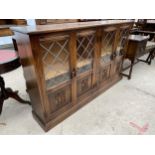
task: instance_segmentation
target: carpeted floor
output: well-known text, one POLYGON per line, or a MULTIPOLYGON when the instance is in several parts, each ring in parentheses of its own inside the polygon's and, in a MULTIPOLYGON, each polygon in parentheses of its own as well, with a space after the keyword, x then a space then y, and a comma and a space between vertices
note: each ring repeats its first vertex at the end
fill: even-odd
MULTIPOLYGON (((125 134, 129 135, 136 134, 155 134, 155 119, 154 115, 155 111, 155 59, 150 66, 141 62, 134 66, 132 79, 127 81, 126 77, 107 91, 99 96, 81 109, 52 129, 49 132, 45 133, 34 119, 33 119, 31 111, 32 111, 31 106, 27 105, 23 105, 18 103, 13 99, 9 99, 5 102, 1 117, 0 118, 0 134, 125 134)), ((21 96, 26 99, 29 99, 28 95, 25 90, 25 81, 23 77, 23 72, 21 67, 18 69, 8 73, 3 76, 6 82, 6 86, 12 87, 15 90, 19 90, 21 96)))

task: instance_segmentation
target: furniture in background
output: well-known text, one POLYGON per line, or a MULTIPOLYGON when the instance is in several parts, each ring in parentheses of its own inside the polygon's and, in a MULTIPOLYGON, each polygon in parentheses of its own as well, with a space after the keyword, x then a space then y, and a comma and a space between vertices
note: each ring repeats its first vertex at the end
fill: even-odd
POLYGON ((149 31, 155 31, 155 20, 154 19, 150 20, 152 19, 138 19, 138 21, 136 23, 140 30, 149 31))
MULTIPOLYGON (((13 70, 17 68, 21 65, 19 61, 19 58, 16 51, 12 50, 8 50, 4 49, 6 50, 0 50, 0 73, 1 74, 3 74, 13 70)), ((20 96, 19 98, 18 91, 14 91, 10 88, 5 88, 5 84, 4 80, 1 75, 0 76, 0 90, 1 88, 0 93, 0 114, 1 114, 3 106, 5 100, 9 98, 9 97, 14 99, 20 102, 21 103, 26 103, 30 104, 30 102, 28 101, 23 100, 20 96)))
POLYGON ((108 20, 106 21, 99 21, 61 24, 41 25, 26 27, 13 27, 11 28, 14 32, 20 58, 24 73, 24 76, 26 80, 27 91, 29 94, 31 100, 34 118, 36 119, 45 131, 47 131, 93 99, 101 93, 119 81, 123 77, 120 73, 124 55, 126 52, 129 32, 134 22, 130 20, 108 20))
POLYGON ((134 30, 131 30, 130 34, 138 35, 149 36, 149 39, 147 40, 151 41, 155 41, 155 31, 148 31, 140 30, 135 28, 134 30))
POLYGON ((8 28, 14 25, 0 25, 0 37, 8 36, 12 36, 13 35, 12 31, 8 28))
POLYGON ((0 25, 26 25, 26 23, 27 23, 25 19, 0 19, 0 25))
POLYGON ((142 51, 142 55, 147 54, 145 53, 149 53, 147 58, 145 59, 147 60, 138 59, 138 60, 149 64, 150 65, 152 60, 154 59, 155 55, 155 31, 147 31, 139 30, 136 30, 130 34, 133 34, 145 36, 149 36, 148 41, 146 45, 146 50, 144 51, 142 51))
MULTIPOLYGON (((129 39, 129 41, 126 56, 125 54, 125 59, 129 59, 131 63, 129 67, 130 68, 129 70, 129 74, 125 74, 123 73, 121 74, 125 76, 129 78, 127 79, 131 79, 132 72, 133 66, 136 62, 137 59, 137 62, 140 61, 144 62, 148 64, 151 64, 151 61, 154 59, 155 55, 155 42, 153 41, 149 41, 149 36, 147 35, 144 36, 144 35, 130 35, 128 39, 129 39), (148 58, 147 56, 146 60, 140 59, 142 58, 139 58, 143 56, 148 53, 148 58)), ((139 33, 137 34, 141 34, 141 32, 143 32, 144 34, 144 31, 139 31, 135 31, 139 33)), ((127 66, 127 68, 123 68, 123 71, 128 68, 127 66)), ((149 34, 149 32, 148 32, 145 34, 149 34)), ((151 34, 153 33, 152 31, 151 34)))
POLYGON ((146 46, 146 50, 144 50, 148 53, 149 53, 147 58, 145 59, 147 60, 139 59, 138 60, 149 64, 150 66, 152 61, 155 57, 155 42, 151 41, 148 41, 146 46))
MULTIPOLYGON (((22 25, 26 25, 26 20, 24 19, 0 19, 0 37, 4 37, 12 36, 13 34, 13 33, 10 29, 11 26, 15 26, 19 25, 17 26, 22 25)), ((0 49, 9 49, 7 48, 11 49, 9 48, 13 49, 14 48, 11 40, 10 39, 11 37, 8 39, 10 41, 3 44, 0 45, 0 49)))
POLYGON ((26 25, 26 20, 22 19, 0 19, 0 34, 1 38, 3 36, 12 36, 13 34, 13 32, 9 29, 11 26, 22 25, 26 25))
MULTIPOLYGON (((17 68, 21 65, 19 59, 19 57, 17 53, 17 48, 15 40, 13 39, 12 49, 13 48, 16 50, 4 49, 0 49, 0 74, 3 74, 13 70, 17 68)), ((18 101, 22 103, 26 103, 30 104, 30 102, 28 101, 23 100, 18 94, 18 91, 14 91, 10 88, 5 88, 5 84, 4 80, 1 75, 0 78, 0 114, 1 114, 4 102, 4 101, 10 97, 13 98, 18 101)), ((25 25, 26 24, 26 20, 18 19, 0 19, 0 37, 11 36, 13 35, 13 33, 10 29, 11 26, 21 25, 25 25)))
POLYGON ((149 33, 150 37, 149 36, 149 41, 153 40, 155 37, 154 38, 155 26, 155 20, 151 19, 153 20, 149 19, 138 19, 138 21, 134 24, 136 24, 136 28, 140 31, 143 31, 145 33, 149 33))
MULTIPOLYGON (((131 63, 130 64, 129 74, 122 73, 122 75, 128 77, 128 79, 131 79, 132 72, 133 66, 135 62, 136 59, 142 56, 145 52, 146 44, 147 44, 148 36, 134 35, 130 35, 128 39, 129 40, 127 50, 125 55, 125 59, 123 60, 128 59, 129 59, 131 63)), ((123 68, 124 71, 127 68, 123 68)))
POLYGON ((45 25, 56 24, 69 23, 79 22, 79 19, 35 19, 36 23, 36 25, 45 25))

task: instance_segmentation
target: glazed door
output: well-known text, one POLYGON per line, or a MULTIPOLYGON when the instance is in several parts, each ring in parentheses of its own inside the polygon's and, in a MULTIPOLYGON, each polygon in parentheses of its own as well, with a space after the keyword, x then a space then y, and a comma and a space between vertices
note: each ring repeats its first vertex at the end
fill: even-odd
POLYGON ((40 38, 40 48, 43 67, 44 73, 44 77, 46 85, 45 87, 51 113, 63 110, 66 106, 71 106, 72 99, 71 82, 70 57, 71 53, 71 52, 69 48, 70 36, 67 34, 59 34, 55 35, 48 35, 41 37, 40 38))
POLYGON ((114 67, 113 74, 115 74, 119 75, 121 71, 122 67, 123 60, 123 56, 125 55, 127 47, 128 39, 129 32, 130 28, 130 25, 126 25, 124 26, 120 26, 120 27, 117 34, 117 42, 118 40, 116 51, 116 55, 114 63, 114 67))
POLYGON ((94 54, 95 48, 95 33, 97 33, 93 30, 87 30, 79 32, 76 35, 76 57, 77 61, 76 66, 77 86, 77 99, 79 100, 86 95, 90 91, 92 87, 93 69, 94 54))
POLYGON ((112 63, 115 55, 114 51, 115 47, 116 33, 117 28, 115 27, 105 27, 107 28, 103 28, 101 32, 101 49, 100 58, 99 75, 99 81, 97 82, 101 83, 105 83, 108 79, 109 80, 112 74, 113 65, 112 63))

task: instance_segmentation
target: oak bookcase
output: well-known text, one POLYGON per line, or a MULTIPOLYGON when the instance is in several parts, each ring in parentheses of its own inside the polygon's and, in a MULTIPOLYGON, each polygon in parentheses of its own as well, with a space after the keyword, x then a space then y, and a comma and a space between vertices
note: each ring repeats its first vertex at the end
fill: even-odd
POLYGON ((105 21, 96 21, 76 23, 55 24, 49 25, 28 26, 22 27, 12 27, 17 45, 20 58, 24 73, 24 76, 26 80, 27 91, 31 99, 33 114, 35 118, 43 128, 46 132, 47 131, 73 113, 94 98, 120 80, 122 77, 120 73, 123 59, 127 45, 127 38, 134 21, 129 20, 107 20, 105 21))

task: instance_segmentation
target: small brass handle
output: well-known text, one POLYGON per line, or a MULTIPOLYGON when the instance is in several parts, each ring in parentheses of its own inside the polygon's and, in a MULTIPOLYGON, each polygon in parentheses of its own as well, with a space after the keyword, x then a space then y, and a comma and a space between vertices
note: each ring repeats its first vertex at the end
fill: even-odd
POLYGON ((110 59, 113 60, 114 58, 113 54, 111 54, 110 59))
POLYGON ((76 75, 76 69, 74 68, 71 73, 71 78, 74 78, 76 75))
POLYGON ((113 52, 111 56, 111 60, 114 60, 112 59, 116 58, 117 54, 116 56, 116 52, 113 52))
POLYGON ((124 50, 123 49, 119 51, 121 52, 119 54, 120 56, 124 55, 124 50))
POLYGON ((113 55, 114 59, 117 55, 116 52, 114 52, 113 55))

